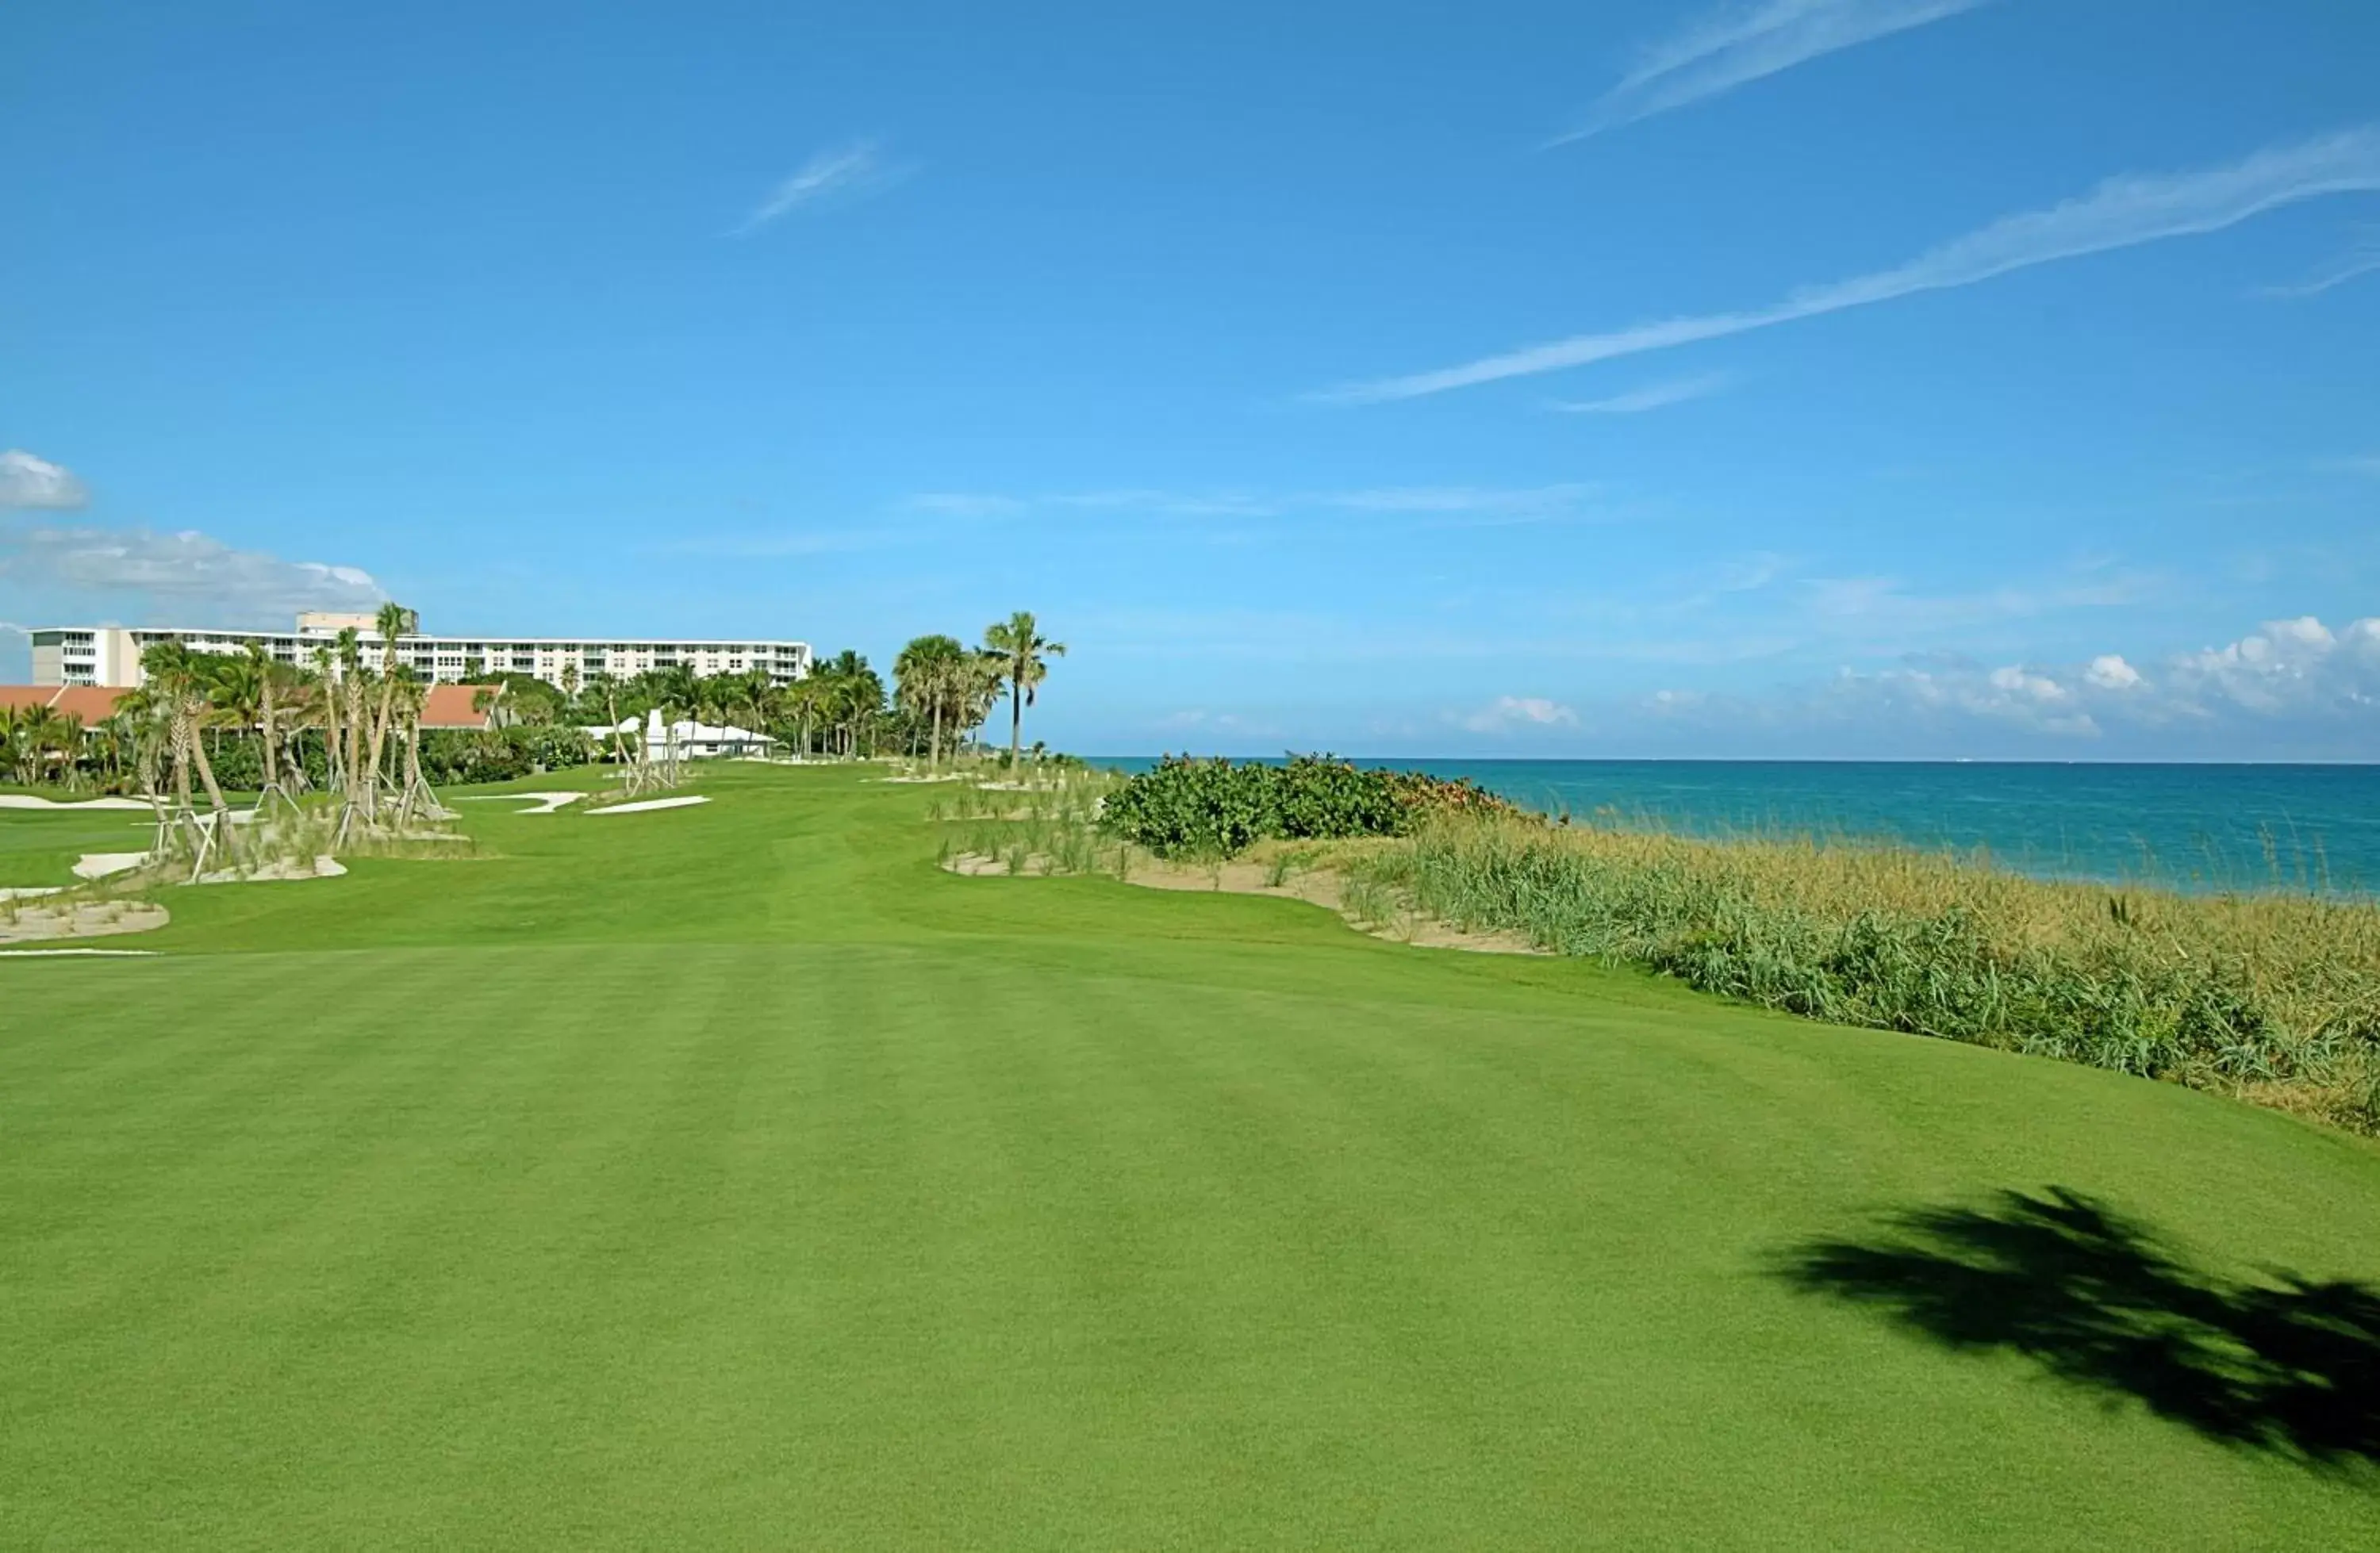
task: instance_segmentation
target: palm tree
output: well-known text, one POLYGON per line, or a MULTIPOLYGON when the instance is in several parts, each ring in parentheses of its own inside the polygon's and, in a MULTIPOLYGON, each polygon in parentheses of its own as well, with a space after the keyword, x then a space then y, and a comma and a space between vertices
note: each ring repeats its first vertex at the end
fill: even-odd
POLYGON ((64 710, 37 711, 31 727, 31 740, 40 769, 46 769, 54 757, 60 783, 72 787, 78 782, 78 765, 85 743, 85 732, 79 714, 64 710))
POLYGON ((249 641, 243 655, 212 662, 211 700, 223 718, 236 731, 256 730, 261 740, 261 761, 265 792, 279 790, 277 732, 275 724, 274 689, 280 668, 260 642, 249 641))
POLYGON ((110 722, 115 726, 119 747, 129 747, 141 795, 148 799, 156 823, 152 850, 162 856, 170 843, 174 825, 160 791, 158 763, 170 739, 169 715, 156 686, 146 685, 132 689, 117 698, 110 722))
POLYGON ((189 774, 194 768, 208 795, 212 818, 212 838, 228 858, 236 855, 229 808, 218 785, 200 733, 214 712, 209 698, 212 677, 188 649, 176 642, 152 643, 143 655, 143 673, 169 720, 178 811, 190 813, 189 774))
POLYGON ((41 709, 30 707, 19 709, 0 704, 0 753, 8 758, 16 780, 25 785, 32 784, 31 761, 33 720, 41 713, 41 709))
POLYGON ((697 715, 706 698, 704 683, 691 667, 682 663, 653 669, 638 677, 638 686, 662 716, 664 734, 664 785, 674 786, 678 779, 676 724, 681 719, 697 715))
POLYGON ((360 636, 355 627, 344 627, 337 636, 338 676, 337 691, 342 698, 340 716, 344 735, 340 767, 348 805, 354 806, 357 784, 366 777, 361 768, 365 680, 361 661, 360 636))
POLYGON ((382 755, 395 710, 397 686, 397 646, 399 638, 415 631, 418 620, 414 613, 393 601, 382 605, 374 621, 382 643, 380 705, 371 727, 368 762, 370 777, 366 784, 365 818, 371 819, 377 811, 377 789, 382 755))
POLYGON ((792 723, 795 733, 795 752, 798 758, 807 759, 811 751, 811 729, 821 707, 825 687, 823 682, 813 674, 788 686, 778 697, 780 715, 792 723))
POLYGON ((315 684, 319 698, 316 713, 322 728, 325 762, 325 783, 328 790, 335 792, 344 789, 344 783, 338 709, 338 686, 332 649, 327 646, 318 646, 314 650, 315 684))
POLYGON ((818 706, 830 730, 842 735, 839 753, 847 758, 857 756, 860 727, 880 711, 883 699, 882 682, 863 655, 847 649, 815 667, 812 677, 818 706))
POLYGON ((1012 705, 1012 733, 1009 765, 1013 772, 1018 765, 1022 710, 1036 699, 1036 687, 1047 677, 1046 659, 1065 656, 1065 645, 1040 637, 1035 616, 1029 611, 1015 612, 1008 621, 986 627, 983 650, 1000 660, 1002 677, 1006 681, 1012 705))
POLYGON ((953 636, 934 634, 916 637, 904 648, 894 661, 898 700, 913 712, 924 716, 929 724, 929 768, 939 768, 944 717, 964 689, 963 677, 966 650, 953 636))

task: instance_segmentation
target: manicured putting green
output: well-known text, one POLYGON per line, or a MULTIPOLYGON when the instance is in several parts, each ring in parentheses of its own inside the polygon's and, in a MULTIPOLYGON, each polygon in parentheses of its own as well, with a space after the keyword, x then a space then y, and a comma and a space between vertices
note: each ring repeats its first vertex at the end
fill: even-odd
POLYGON ((2380 1150, 2266 1112, 2108 1074, 1745 1012, 1583 965, 1423 951, 1369 940, 1298 904, 1144 892, 1109 880, 960 880, 937 870, 925 791, 838 771, 734 767, 705 773, 707 806, 610 819, 461 805, 486 854, 473 862, 361 862, 343 880, 173 892, 157 960, 0 963, 0 1542, 46 1546, 1989 1547, 2347 1547, 2380 1535, 2373 1451, 2302 1427, 2250 1387, 2242 1429, 2174 1404, 2188 1353, 2093 1348, 2120 1295, 2205 1329, 2212 1289, 2270 1270, 2380 1282, 2380 1150), (2173 1260, 2153 1266, 2129 1242, 2042 1256, 1998 1190, 2081 1193, 2155 1230, 2173 1260), (1970 1250, 2015 1247, 2035 1304, 1943 1257, 1858 1260, 1896 1210, 1974 1208, 1970 1250), (1962 1290, 1986 1338, 1951 1346, 1962 1290))

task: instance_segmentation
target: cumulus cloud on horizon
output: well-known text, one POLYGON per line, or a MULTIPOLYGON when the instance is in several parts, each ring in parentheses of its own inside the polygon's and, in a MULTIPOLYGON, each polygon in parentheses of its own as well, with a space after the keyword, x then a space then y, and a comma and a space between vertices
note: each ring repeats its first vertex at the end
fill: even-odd
POLYGON ((1492 703, 1458 720, 1466 731, 1486 734, 1507 734, 1531 729, 1577 726, 1581 721, 1575 710, 1548 698, 1505 695, 1496 698, 1492 703))
POLYGON ((23 523, 0 526, 0 595, 12 615, 40 614, 46 623, 137 617, 143 624, 284 628, 303 609, 371 610, 387 596, 370 574, 354 566, 311 562, 290 562, 262 552, 242 551, 199 531, 162 533, 145 528, 23 523))
POLYGON ((20 449, 0 450, 0 508, 75 509, 88 504, 88 491, 69 469, 20 449))
POLYGON ((2363 617, 2335 629, 2312 615, 2272 621, 2224 646, 2178 653, 2144 666, 2111 652, 2074 664, 2006 663, 1990 666, 1946 656, 1872 673, 1845 670, 1831 681, 1764 698, 1663 692, 1644 701, 1641 710, 1670 722, 1721 727, 1985 730, 2039 738, 2044 753, 2081 753, 2112 736, 2136 743, 2169 739, 2197 751, 2252 759, 2305 743, 2380 758, 2380 617, 2363 617))

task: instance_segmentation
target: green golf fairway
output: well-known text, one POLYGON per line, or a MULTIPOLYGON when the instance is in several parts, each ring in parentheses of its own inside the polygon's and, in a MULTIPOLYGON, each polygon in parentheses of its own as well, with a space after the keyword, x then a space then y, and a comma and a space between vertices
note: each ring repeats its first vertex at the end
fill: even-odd
MULTIPOLYGON (((1366 938, 1290 901, 1149 892, 1108 880, 960 879, 939 870, 925 789, 868 783, 865 771, 736 766, 703 772, 704 807, 610 817, 460 802, 482 851, 473 861, 358 861, 341 880, 164 891, 174 925, 117 945, 158 958, 0 963, 0 1542, 11 1546, 1519 1547, 1553 1546, 2339 1547, 2380 1545, 2380 1448, 2350 1442, 2320 1462, 2176 1398, 2152 1355, 2099 1356, 2065 1310, 2032 1321, 2033 1346, 1953 1343, 1809 1263, 1814 1242, 1866 1243, 1896 1211, 1998 1207, 1996 1191, 2083 1193, 2155 1231, 2188 1279, 2380 1279, 2380 1148, 2240 1104, 2074 1066, 1755 1013, 1579 963, 1423 950, 1366 938)), ((0 813, 0 858, 72 851, 25 840, 44 817, 0 813)))
POLYGON ((152 845, 156 824, 147 814, 116 810, 30 811, 0 807, 0 889, 71 886, 79 881, 71 871, 75 862, 87 853, 138 853, 152 845))

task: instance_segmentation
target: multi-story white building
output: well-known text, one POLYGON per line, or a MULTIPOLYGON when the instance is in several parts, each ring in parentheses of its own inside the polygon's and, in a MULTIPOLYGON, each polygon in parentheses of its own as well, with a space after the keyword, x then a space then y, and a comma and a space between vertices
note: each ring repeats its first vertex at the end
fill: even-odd
MULTIPOLYGON (((610 638, 447 637, 414 633, 397 637, 395 659, 431 683, 471 682, 507 673, 528 674, 566 689, 583 686, 601 674, 623 679, 652 669, 683 666, 700 675, 762 671, 781 686, 807 676, 812 654, 806 643, 778 640, 618 640, 610 638)), ((32 679, 37 686, 137 686, 142 682, 141 655, 151 644, 173 640, 201 653, 242 654, 255 642, 278 661, 303 666, 314 664, 318 649, 334 649, 343 630, 356 630, 361 662, 377 671, 386 655, 373 616, 311 613, 300 614, 290 633, 162 627, 42 627, 32 630, 32 679)))

